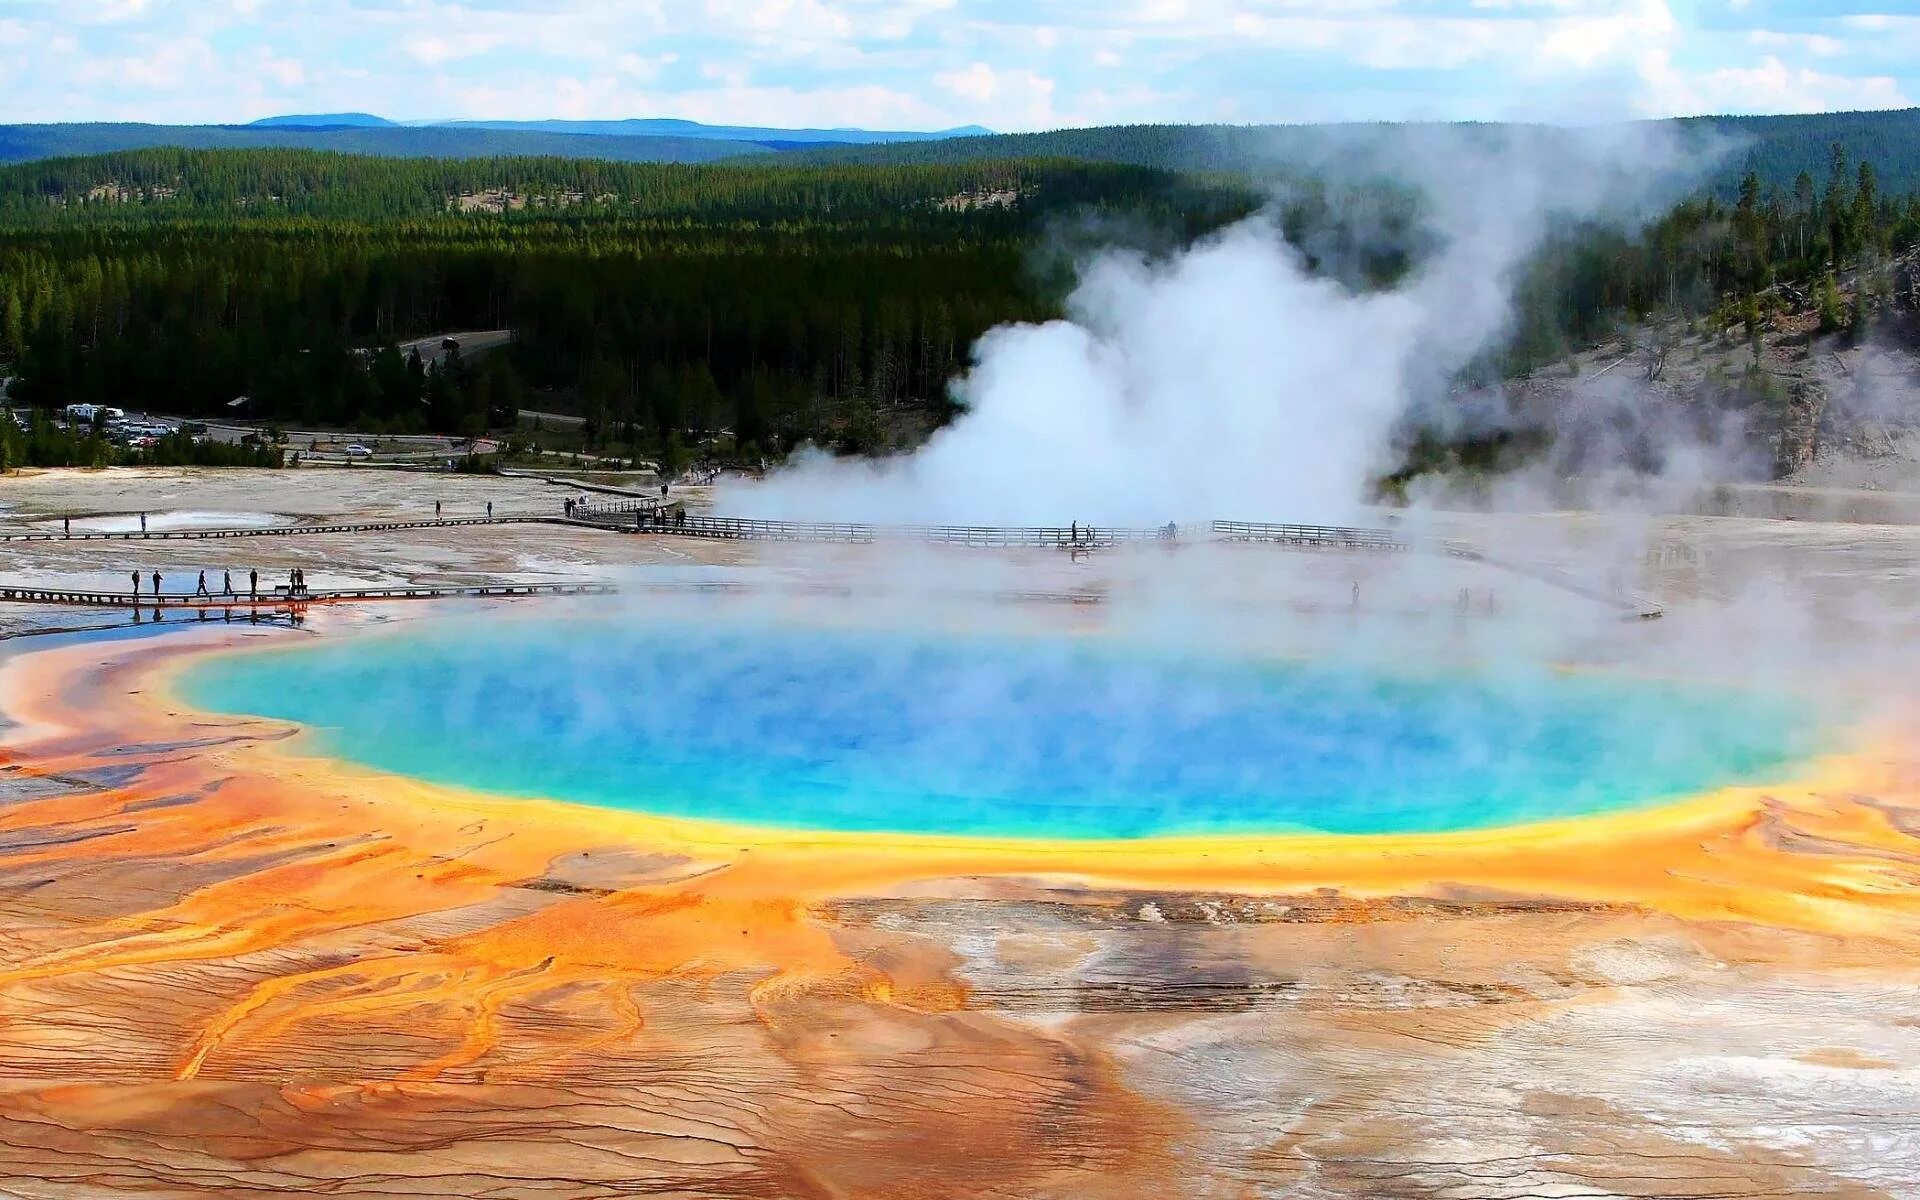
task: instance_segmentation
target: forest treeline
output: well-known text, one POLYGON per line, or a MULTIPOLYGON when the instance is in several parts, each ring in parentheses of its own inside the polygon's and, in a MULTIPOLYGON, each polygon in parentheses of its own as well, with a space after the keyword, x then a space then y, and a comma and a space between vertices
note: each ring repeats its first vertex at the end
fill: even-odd
POLYGON ((1920 189, 1920 109, 1757 116, 1710 116, 1643 122, 1585 130, 1526 124, 1372 123, 1272 126, 1220 125, 1125 125, 860 146, 824 146, 789 152, 784 158, 809 162, 882 166, 950 164, 1019 158, 1048 158, 1130 164, 1177 171, 1299 175, 1353 164, 1448 161, 1479 146, 1526 149, 1531 141, 1548 149, 1583 136, 1614 152, 1638 138, 1651 154, 1663 148, 1696 161, 1705 172, 1702 188, 1730 201, 1743 177, 1753 173, 1765 187, 1789 187, 1800 172, 1822 174, 1833 145, 1843 145, 1851 158, 1878 163, 1884 187, 1901 194, 1920 189))
POLYGON ((551 159, 447 162, 348 158, 291 151, 236 153, 160 150, 0 169, 0 362, 13 363, 13 398, 35 405, 98 402, 175 413, 468 433, 509 424, 517 407, 558 406, 588 415, 595 441, 639 445, 730 430, 737 445, 778 452, 803 439, 866 448, 881 442, 895 412, 917 409, 936 422, 970 343, 994 324, 1056 313, 1076 239, 1121 234, 1148 247, 1177 244, 1254 211, 1262 198, 1246 186, 1118 165, 1030 162, 906 168, 714 168, 551 159), (512 349, 433 372, 400 357, 396 343, 440 331, 512 328, 512 349), (487 196, 501 212, 462 206, 473 196, 487 196))
POLYGON ((1773 316, 1793 306, 1796 298, 1817 297, 1826 329, 1849 326, 1860 336, 1892 292, 1891 258, 1920 244, 1920 190, 1889 193, 1873 160, 1854 159, 1841 143, 1833 143, 1820 176, 1802 170, 1789 186, 1769 185, 1757 171, 1742 177, 1731 202, 1711 194, 1683 201, 1659 220, 1636 232, 1587 227, 1562 232, 1535 257, 1519 286, 1516 305, 1519 321, 1500 368, 1525 371, 1595 340, 1622 316, 1636 320, 1655 313, 1710 319, 1721 328, 1739 325, 1754 337, 1773 316))
MULTIPOLYGON (((574 159, 397 160, 290 151, 159 150, 0 167, 0 369, 15 401, 46 407, 85 402, 149 411, 466 434, 511 426, 519 408, 581 412, 593 444, 644 454, 715 437, 744 454, 781 453, 803 440, 868 451, 949 417, 947 386, 978 336, 996 324, 1059 314, 1077 251, 1117 242, 1163 252, 1264 207, 1267 194, 1243 177, 1081 161, 1033 160, 868 166, 626 164, 574 159), (400 342, 450 330, 512 329, 510 348, 430 370, 399 352, 400 342)), ((1920 238, 1920 200, 1882 185, 1879 167, 1832 148, 1823 169, 1781 186, 1752 171, 1730 198, 1707 193, 1635 234, 1582 226, 1562 229, 1524 275, 1513 342, 1479 368, 1492 373, 1554 360, 1621 320, 1662 310, 1762 321, 1788 281, 1861 280, 1864 301, 1834 321, 1864 320, 1884 256, 1920 238)), ((1417 198, 1388 188, 1357 194, 1297 182, 1280 214, 1288 235, 1324 269, 1361 288, 1391 281, 1426 251, 1417 198)))
POLYGON ((631 221, 717 227, 732 225, 801 232, 841 226, 856 234, 892 233, 940 238, 1029 228, 1051 214, 1115 208, 1161 220, 1193 211, 1203 220, 1222 205, 1243 210, 1251 194, 1247 188, 1142 166, 1033 158, 904 166, 629 163, 577 157, 432 159, 369 158, 300 150, 224 151, 163 148, 0 166, 0 228, 15 230, 209 225, 221 228, 287 224, 295 218, 365 222, 395 233, 473 230, 473 223, 441 219, 495 215, 502 224, 631 221))

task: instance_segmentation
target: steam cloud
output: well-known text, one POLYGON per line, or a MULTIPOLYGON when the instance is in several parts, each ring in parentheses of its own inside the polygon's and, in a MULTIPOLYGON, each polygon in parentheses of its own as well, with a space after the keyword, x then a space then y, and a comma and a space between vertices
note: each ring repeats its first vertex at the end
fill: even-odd
POLYGON ((809 454, 762 486, 729 490, 720 501, 733 514, 842 520, 1065 525, 1071 521, 1146 525, 1211 518, 1333 522, 1350 519, 1388 459, 1395 425, 1414 401, 1442 396, 1461 367, 1497 341, 1509 325, 1514 275, 1556 221, 1637 220, 1690 184, 1703 159, 1669 135, 1642 126, 1580 131, 1447 129, 1383 133, 1312 169, 1333 181, 1391 180, 1422 192, 1434 250, 1392 290, 1356 291, 1284 240, 1273 208, 1162 261, 1112 249, 1085 263, 1063 321, 996 328, 976 345, 973 369, 953 386, 966 412, 914 455, 874 464, 809 454))

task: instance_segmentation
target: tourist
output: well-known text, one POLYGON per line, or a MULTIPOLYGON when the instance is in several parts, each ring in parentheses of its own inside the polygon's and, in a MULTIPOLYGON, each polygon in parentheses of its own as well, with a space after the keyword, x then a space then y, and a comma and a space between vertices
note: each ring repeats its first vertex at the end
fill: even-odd
POLYGON ((208 597, 210 594, 208 588, 205 570, 199 572, 195 596, 208 597))
POLYGON ((571 496, 564 499, 564 511, 567 518, 572 519, 575 507, 575 501, 571 496))
POLYGON ((63 519, 63 536, 71 536, 71 521, 69 516, 63 519))
POLYGON ((257 569, 250 569, 249 573, 250 591, 251 598, 256 601, 258 600, 258 574, 257 569))
POLYGON ((137 604, 140 586, 140 573, 136 570, 131 573, 131 577, 133 586, 133 595, 137 604))
POLYGON ((490 500, 486 506, 486 514, 489 520, 493 517, 493 504, 490 500))
POLYGON ((157 602, 161 594, 162 576, 160 572, 155 571, 151 575, 153 592, 157 602))
POLYGON ((234 595, 230 570, 223 570, 223 584, 222 595, 229 596, 234 595))
POLYGON ((147 515, 144 511, 139 514, 139 527, 141 532, 144 533, 147 531, 147 515))
POLYGON ((1351 604, 1354 609, 1359 608, 1361 590, 1358 581, 1353 581, 1351 591, 1351 604))
POLYGON ((439 501, 435 501, 435 516, 436 520, 441 519, 442 513, 442 503, 439 501))

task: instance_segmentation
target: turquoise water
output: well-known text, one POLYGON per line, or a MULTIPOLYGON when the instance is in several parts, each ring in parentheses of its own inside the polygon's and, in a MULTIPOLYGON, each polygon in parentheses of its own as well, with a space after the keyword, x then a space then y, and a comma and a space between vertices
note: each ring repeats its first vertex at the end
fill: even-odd
POLYGON ((201 709, 284 719, 308 726, 327 754, 434 782, 653 813, 795 828, 1081 838, 1299 831, 1382 833, 1482 828, 1651 805, 1729 783, 1757 781, 1820 749, 1821 735, 1800 704, 1779 696, 1552 673, 1397 675, 1347 666, 1234 662, 1146 653, 1084 639, 915 636, 789 626, 672 625, 576 619, 563 621, 483 620, 208 659, 187 672, 184 698, 201 709))

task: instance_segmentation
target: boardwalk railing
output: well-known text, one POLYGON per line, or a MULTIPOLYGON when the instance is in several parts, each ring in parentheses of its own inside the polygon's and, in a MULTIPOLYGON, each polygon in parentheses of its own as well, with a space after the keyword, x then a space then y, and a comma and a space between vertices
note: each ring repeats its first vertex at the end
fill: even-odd
POLYGON ((1211 523, 1214 534, 1231 541, 1249 541, 1339 549, 1390 552, 1409 552, 1419 547, 1391 530, 1350 527, 1230 521, 1217 520, 1211 523))
MULTIPOLYGON (((248 528, 65 533, 43 532, 0 534, 0 542, 187 540, 360 533, 504 524, 580 525, 633 532, 725 540, 858 544, 889 542, 996 548, 1099 548, 1124 543, 1170 542, 1180 536, 1176 525, 1147 528, 1115 526, 1019 527, 906 525, 785 521, 693 515, 650 496, 576 506, 570 521, 563 512, 405 521, 375 521, 248 528)), ((1632 594, 1587 582, 1559 568, 1496 557, 1461 542, 1413 539, 1391 529, 1214 520, 1210 530, 1217 539, 1336 550, 1392 553, 1431 552, 1506 570, 1649 620, 1663 614, 1658 605, 1632 594)), ((601 585, 560 584, 370 589, 223 599, 188 595, 161 597, 161 606, 276 604, 382 599, 596 593, 610 590, 601 585)), ((152 597, 71 589, 0 587, 0 601, 111 606, 153 605, 152 597)))
POLYGON ((558 522, 559 517, 542 515, 504 515, 495 517, 478 517, 379 522, 364 522, 232 528, 156 530, 9 533, 0 534, 0 543, 67 541, 173 541, 396 531, 448 527, 558 522))
POLYGON ((1454 543, 1447 543, 1447 553, 1451 556, 1476 562, 1542 583, 1616 609, 1627 615, 1649 620, 1661 617, 1665 611, 1659 604, 1642 596, 1592 583, 1561 568, 1549 565, 1529 563, 1493 555, 1454 543))
POLYGON ((611 500, 597 501, 582 505, 576 504, 571 511, 576 519, 592 520, 596 518, 630 518, 634 512, 652 512, 661 508, 664 502, 661 497, 647 496, 621 500, 611 500))
POLYGON ((192 593, 101 592, 70 589, 0 586, 0 602, 67 605, 97 607, 214 609, 258 607, 273 608, 319 603, 472 597, 611 595, 617 590, 612 585, 593 583, 531 584, 496 583, 492 584, 290 591, 283 587, 257 593, 203 595, 192 593))
MULTIPOLYGON (((731 540, 863 544, 887 541, 982 547, 1088 547, 1172 539, 1177 531, 1172 526, 1147 529, 1123 527, 1027 527, 880 525, 863 523, 799 522, 744 518, 703 516, 662 510, 649 513, 650 519, 628 524, 640 531, 678 536, 731 540)), ((591 519, 608 510, 606 506, 592 505, 576 510, 576 515, 591 519)), ((633 507, 617 509, 624 517, 632 517, 633 507)))
POLYGON ((1254 541, 1319 548, 1404 553, 1422 550, 1507 571, 1616 609, 1629 616, 1652 620, 1663 615, 1662 607, 1643 598, 1590 583, 1563 569, 1494 556, 1466 543, 1448 540, 1417 541, 1390 530, 1347 527, 1216 521, 1212 523, 1215 534, 1231 541, 1254 541))

